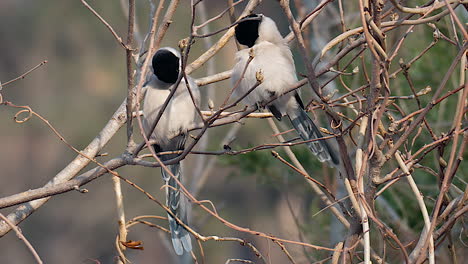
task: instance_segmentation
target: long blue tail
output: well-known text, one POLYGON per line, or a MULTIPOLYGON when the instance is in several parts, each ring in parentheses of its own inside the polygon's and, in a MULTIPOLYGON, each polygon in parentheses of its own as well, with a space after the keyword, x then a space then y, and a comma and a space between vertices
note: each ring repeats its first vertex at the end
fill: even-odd
MULTIPOLYGON (((293 114, 288 114, 289 119, 297 132, 304 141, 322 138, 323 137, 320 131, 305 111, 301 108, 296 108, 293 114)), ((327 140, 319 140, 306 143, 314 155, 316 155, 320 162, 328 162, 332 166, 336 167, 339 163, 339 159, 337 155, 328 143, 327 140)))
MULTIPOLYGON (((187 218, 187 207, 186 198, 180 191, 180 187, 174 179, 162 168, 162 175, 165 182, 169 187, 166 187, 166 204, 174 215, 187 225, 188 223, 187 218)), ((183 255, 184 251, 191 252, 192 250, 191 238, 187 230, 175 220, 172 216, 168 214, 169 224, 171 235, 172 243, 175 251, 177 255, 183 255)), ((171 165, 167 165, 168 168, 175 177, 181 182, 182 180, 182 176, 181 167, 179 163, 171 165)))

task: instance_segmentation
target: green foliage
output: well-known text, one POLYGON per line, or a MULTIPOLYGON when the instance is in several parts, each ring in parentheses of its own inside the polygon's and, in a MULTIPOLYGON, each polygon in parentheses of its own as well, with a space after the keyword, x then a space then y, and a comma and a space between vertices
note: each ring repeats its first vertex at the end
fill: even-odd
MULTIPOLYGON (((220 159, 221 164, 239 169, 232 173, 232 177, 255 177, 257 183, 260 184, 278 188, 287 180, 290 185, 296 187, 306 185, 303 176, 294 171, 286 165, 281 162, 277 159, 273 157, 270 150, 265 150, 261 151, 255 151, 244 154, 231 156, 221 156, 220 159)), ((308 148, 304 146, 297 146, 293 148, 293 150, 299 160, 303 165, 307 171, 315 171, 320 170, 321 163, 313 156, 308 148)), ((279 155, 289 162, 291 162, 287 157, 286 153, 280 148, 275 149, 279 154, 279 155)))
POLYGON ((275 158, 271 155, 269 151, 255 151, 244 154, 231 156, 220 156, 220 162, 225 165, 235 167, 238 169, 232 176, 241 177, 250 177, 255 176, 257 183, 263 184, 274 185, 279 182, 281 182, 282 175, 284 171, 283 169, 279 168, 275 158))

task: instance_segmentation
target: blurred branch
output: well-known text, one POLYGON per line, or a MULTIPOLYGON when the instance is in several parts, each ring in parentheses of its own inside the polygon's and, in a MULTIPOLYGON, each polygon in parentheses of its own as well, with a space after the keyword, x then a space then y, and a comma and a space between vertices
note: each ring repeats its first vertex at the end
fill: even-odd
MULTIPOLYGON (((433 3, 432 5, 421 7, 411 8, 403 6, 396 0, 390 0, 391 3, 400 11, 406 13, 422 14, 426 13, 430 11, 436 10, 441 8, 444 7, 444 4, 438 1, 432 1, 433 3)), ((452 4, 452 3, 459 2, 459 0, 453 0, 449 2, 449 3, 445 0, 447 4, 452 4)))
MULTIPOLYGON (((207 161, 206 156, 198 156, 195 164, 196 164, 191 182, 190 189, 193 191, 196 187, 197 191, 202 186, 198 184, 206 169, 207 161), (197 189, 196 186, 200 186, 197 189)), ((196 10, 199 15, 199 21, 208 21, 208 12, 206 2, 201 1, 193 11, 194 13, 196 10)), ((210 84, 207 88, 207 90, 204 94, 204 98, 201 98, 202 104, 212 102, 213 98, 215 98, 215 91, 214 86, 210 84)), ((207 149, 209 142, 209 131, 206 131, 204 137, 201 138, 199 145, 199 149, 203 151, 207 149)), ((215 74, 215 62, 214 58, 207 62, 207 68, 206 73, 209 77, 215 74)), ((208 49, 212 46, 213 42, 211 37, 203 38, 204 49, 208 49)), ((210 28, 208 24, 207 26, 202 28, 202 33, 205 34, 209 32, 210 28)), ((197 30, 192 27, 192 34, 197 30)), ((196 14, 192 14, 197 19, 196 14)), ((200 117, 204 120, 204 115, 200 117)))
MULTIPOLYGON (((171 0, 161 23, 156 34, 156 39, 155 44, 152 48, 150 44, 149 52, 148 56, 152 58, 152 56, 156 51, 156 50, 160 48, 160 45, 169 27, 172 23, 174 14, 180 1, 181 0, 171 0)), ((163 7, 162 6, 161 1, 160 4, 161 9, 163 7)))

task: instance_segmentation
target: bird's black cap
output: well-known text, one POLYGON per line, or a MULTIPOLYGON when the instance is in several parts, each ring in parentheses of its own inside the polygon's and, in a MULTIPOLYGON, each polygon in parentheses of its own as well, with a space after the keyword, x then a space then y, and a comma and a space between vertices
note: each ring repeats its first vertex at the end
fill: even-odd
POLYGON ((173 84, 177 81, 179 74, 179 58, 175 54, 170 51, 166 49, 162 49, 157 51, 152 60, 152 65, 154 73, 160 81, 173 84))
POLYGON ((245 17, 242 19, 249 18, 259 18, 257 19, 245 20, 236 25, 235 30, 235 35, 237 40, 240 44, 248 46, 250 48, 254 45, 259 36, 259 24, 260 26, 262 16, 258 14, 252 14, 250 15, 245 17))

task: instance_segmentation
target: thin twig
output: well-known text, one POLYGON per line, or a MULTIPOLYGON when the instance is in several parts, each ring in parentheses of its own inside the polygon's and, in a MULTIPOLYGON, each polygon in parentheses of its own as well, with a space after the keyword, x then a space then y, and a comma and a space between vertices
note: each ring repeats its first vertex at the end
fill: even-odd
POLYGON ((115 31, 109 23, 98 13, 84 0, 80 0, 84 6, 90 10, 108 29, 112 34, 119 44, 125 49, 129 49, 122 39, 115 31))
POLYGON ((420 191, 411 174, 408 168, 402 158, 399 152, 395 153, 395 157, 400 167, 405 174, 412 191, 416 198, 422 214, 424 220, 425 226, 421 234, 420 240, 419 240, 418 244, 423 243, 429 238, 429 264, 435 264, 434 247, 434 242, 432 233, 429 232, 431 223, 427 209, 420 191))
POLYGON ((23 241, 23 242, 27 247, 28 249, 32 254, 34 258, 37 263, 42 264, 43 262, 38 254, 34 248, 27 239, 22 233, 20 229, 16 226, 6 217, 1 213, 0 214, 0 218, 14 230, 18 238, 23 241))
POLYGON ((13 79, 3 83, 0 83, 0 90, 1 92, 1 88, 6 86, 12 83, 21 79, 23 79, 29 74, 38 68, 44 65, 49 61, 45 60, 43 61, 34 67, 23 74, 13 79))

